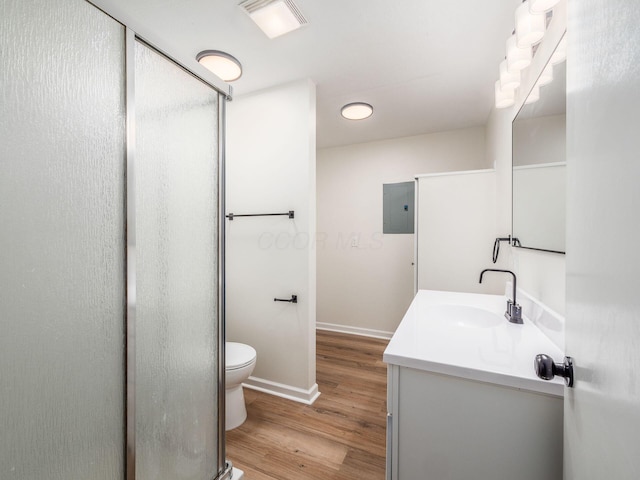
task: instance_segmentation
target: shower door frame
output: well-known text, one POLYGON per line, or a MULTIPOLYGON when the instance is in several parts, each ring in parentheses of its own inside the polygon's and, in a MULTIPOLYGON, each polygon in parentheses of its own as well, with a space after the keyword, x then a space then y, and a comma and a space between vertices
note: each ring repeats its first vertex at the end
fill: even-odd
POLYGON ((125 241, 126 248, 125 263, 126 277, 125 281, 126 303, 125 332, 125 476, 126 480, 136 480, 136 440, 135 395, 136 351, 135 347, 136 311, 136 186, 135 103, 135 56, 134 51, 136 42, 140 42, 218 92, 218 233, 217 237, 218 265, 217 357, 217 392, 218 402, 217 463, 218 471, 212 480, 226 480, 232 477, 232 464, 226 460, 225 389, 225 200, 225 165, 226 101, 232 100, 232 88, 204 69, 195 68, 177 60, 164 49, 157 47, 161 43, 141 36, 130 26, 133 22, 129 19, 112 15, 92 1, 86 0, 124 26, 125 30, 126 158, 125 172, 126 176, 125 197, 126 226, 125 241))

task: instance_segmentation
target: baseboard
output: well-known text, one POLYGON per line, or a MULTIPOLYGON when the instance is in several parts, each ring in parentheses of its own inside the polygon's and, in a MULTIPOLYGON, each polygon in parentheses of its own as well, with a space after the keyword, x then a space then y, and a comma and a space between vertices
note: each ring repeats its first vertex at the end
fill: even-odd
POLYGON ((244 387, 291 400, 308 405, 313 404, 320 394, 318 390, 318 385, 314 384, 308 391, 300 388, 263 379, 251 376, 247 381, 243 383, 244 387))
POLYGON ((316 329, 319 330, 331 331, 341 333, 384 339, 388 340, 392 338, 394 332, 389 332, 371 329, 341 325, 321 322, 316 322, 316 329))
POLYGON ((231 480, 242 480, 244 477, 244 473, 242 470, 238 469, 235 467, 233 467, 232 472, 231 480))

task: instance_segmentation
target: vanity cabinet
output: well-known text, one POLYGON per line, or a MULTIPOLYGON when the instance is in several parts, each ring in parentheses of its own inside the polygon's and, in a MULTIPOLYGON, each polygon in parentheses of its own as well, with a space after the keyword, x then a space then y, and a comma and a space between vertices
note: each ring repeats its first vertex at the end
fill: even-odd
POLYGON ((560 377, 546 383, 535 375, 533 361, 537 353, 545 353, 554 358, 563 358, 563 351, 526 316, 522 325, 510 323, 503 316, 506 303, 505 296, 419 290, 388 345, 383 357, 388 366, 387 409, 387 480, 561 480, 563 471, 563 407, 564 385, 560 377))
POLYGON ((394 365, 388 365, 387 480, 561 480, 563 456, 563 401, 560 397, 476 381, 394 365))

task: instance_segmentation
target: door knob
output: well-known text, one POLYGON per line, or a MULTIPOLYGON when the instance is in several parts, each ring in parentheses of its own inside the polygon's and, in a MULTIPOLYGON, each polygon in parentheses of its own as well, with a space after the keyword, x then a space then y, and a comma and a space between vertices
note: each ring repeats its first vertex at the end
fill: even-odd
POLYGON ((564 377, 566 387, 573 387, 573 361, 571 357, 564 356, 564 363, 555 363, 552 358, 545 354, 537 354, 534 360, 534 367, 538 377, 544 380, 552 380, 556 375, 564 377))

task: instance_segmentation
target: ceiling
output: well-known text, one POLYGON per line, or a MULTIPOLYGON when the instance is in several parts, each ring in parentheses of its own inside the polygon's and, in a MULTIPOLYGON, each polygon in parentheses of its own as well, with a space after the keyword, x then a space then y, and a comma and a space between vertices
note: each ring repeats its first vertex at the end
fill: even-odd
POLYGON ((97 4, 117 18, 124 12, 156 37, 161 37, 180 58, 194 58, 199 51, 207 49, 223 50, 238 58, 243 66, 243 76, 233 84, 235 97, 303 78, 309 78, 317 85, 317 146, 321 148, 482 125, 486 122, 493 104, 493 88, 500 61, 504 58, 505 42, 513 30, 515 9, 521 0, 294 0, 310 24, 285 36, 269 40, 238 5, 241 0, 93 0, 97 4), (340 109, 345 103, 361 101, 374 105, 374 115, 367 120, 349 121, 340 117, 340 109))

